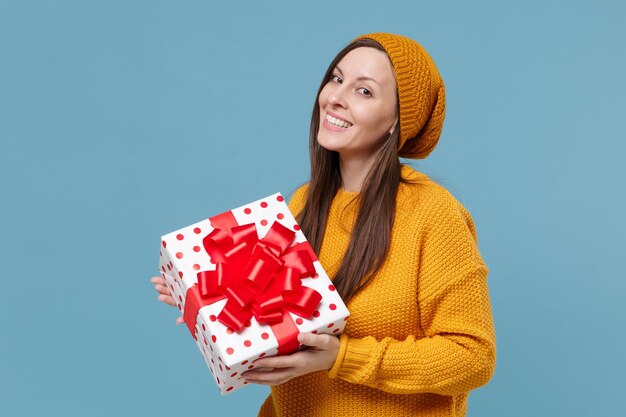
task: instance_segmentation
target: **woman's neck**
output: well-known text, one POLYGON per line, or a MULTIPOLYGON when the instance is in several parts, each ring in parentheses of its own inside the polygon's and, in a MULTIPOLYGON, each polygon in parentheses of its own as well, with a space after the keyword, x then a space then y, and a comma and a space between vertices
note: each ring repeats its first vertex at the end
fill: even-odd
POLYGON ((366 177, 374 162, 375 154, 367 158, 352 157, 348 158, 340 154, 339 159, 339 163, 342 182, 341 188, 345 191, 352 192, 360 192, 361 189, 366 177))

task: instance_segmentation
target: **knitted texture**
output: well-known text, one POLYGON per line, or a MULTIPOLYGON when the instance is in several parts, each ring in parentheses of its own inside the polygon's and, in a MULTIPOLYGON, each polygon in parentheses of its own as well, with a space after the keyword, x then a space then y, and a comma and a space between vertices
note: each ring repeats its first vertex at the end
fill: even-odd
POLYGON ((387 33, 372 33, 357 37, 355 40, 367 38, 377 41, 386 51, 390 59, 395 72, 400 108, 400 141, 398 145, 399 155, 403 157, 421 159, 425 158, 430 154, 437 144, 442 131, 445 114, 445 86, 433 60, 423 47, 411 39, 403 36, 387 33))
MULTIPOLYGON (((295 378, 281 385, 271 387, 271 393, 262 406, 258 416, 263 417, 431 416, 465 416, 468 391, 488 383, 495 366, 495 336, 486 280, 488 271, 479 253, 474 225, 468 212, 449 192, 409 166, 403 164, 401 176, 419 181, 416 185, 400 184, 397 196, 397 212, 392 233, 390 251, 380 271, 367 286, 347 303, 351 314, 340 340, 340 350, 332 369, 312 373, 295 378)), ((354 223, 358 193, 340 190, 333 200, 319 258, 332 280, 349 243, 350 231, 354 223)), ((288 206, 295 215, 302 209, 308 185, 304 184, 294 194, 288 206)))

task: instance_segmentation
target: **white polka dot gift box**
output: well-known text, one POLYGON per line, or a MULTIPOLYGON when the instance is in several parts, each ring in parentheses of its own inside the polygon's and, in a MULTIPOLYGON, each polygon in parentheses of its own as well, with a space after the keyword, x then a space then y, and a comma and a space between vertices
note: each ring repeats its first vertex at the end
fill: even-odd
POLYGON ((222 395, 238 389, 248 383, 240 376, 244 372, 256 367, 250 363, 261 357, 293 353, 302 347, 297 340, 297 335, 302 332, 338 334, 343 331, 349 312, 306 239, 280 193, 276 193, 260 200, 217 215, 161 237, 160 270, 211 372, 222 395))

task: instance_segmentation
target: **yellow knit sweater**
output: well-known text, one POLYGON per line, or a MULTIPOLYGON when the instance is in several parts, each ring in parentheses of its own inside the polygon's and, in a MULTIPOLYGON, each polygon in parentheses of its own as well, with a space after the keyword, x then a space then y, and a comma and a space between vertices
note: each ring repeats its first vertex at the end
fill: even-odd
MULTIPOLYGON (((468 392, 487 383, 495 368, 495 335, 486 281, 488 270, 479 253, 474 225, 468 212, 450 193, 427 177, 407 165, 402 166, 402 176, 420 180, 420 185, 399 184, 396 217, 392 232, 390 251, 380 271, 367 287, 346 303, 351 314, 340 340, 340 350, 332 369, 308 374, 271 388, 271 394, 264 402, 259 413, 260 417, 428 416, 465 416, 468 392)), ((331 278, 335 276, 348 244, 356 213, 354 200, 359 193, 340 190, 332 202, 322 246, 318 257, 331 278)), ((288 205, 296 215, 303 207, 307 183, 295 192, 288 205)))

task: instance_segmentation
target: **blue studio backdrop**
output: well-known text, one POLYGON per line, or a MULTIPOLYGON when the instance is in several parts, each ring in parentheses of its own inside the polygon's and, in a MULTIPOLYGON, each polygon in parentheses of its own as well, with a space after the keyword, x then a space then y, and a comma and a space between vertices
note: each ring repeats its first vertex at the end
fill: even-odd
POLYGON ((411 163, 451 191, 471 213, 477 226, 480 250, 490 270, 489 285, 497 335, 497 369, 490 383, 470 394, 468 417, 620 416, 626 351, 623 259, 626 233, 625 106, 626 87, 625 8, 622 2, 543 1, 511 2, 494 1, 387 2, 362 0, 302 2, 284 1, 22 1, 0 1, 0 251, 3 268, 0 301, 3 322, 0 340, 0 414, 7 416, 144 416, 255 415, 270 389, 252 385, 222 398, 186 328, 175 324, 178 311, 159 302, 149 278, 157 273, 160 235, 278 191, 287 197, 308 178, 308 130, 315 95, 326 66, 344 45, 359 34, 385 30, 420 41, 435 59, 447 87, 447 118, 439 145, 428 159, 411 163))

